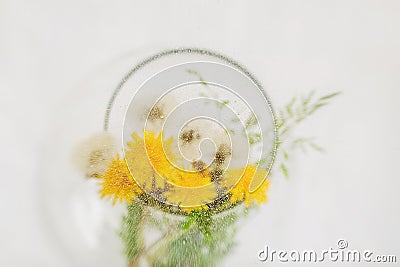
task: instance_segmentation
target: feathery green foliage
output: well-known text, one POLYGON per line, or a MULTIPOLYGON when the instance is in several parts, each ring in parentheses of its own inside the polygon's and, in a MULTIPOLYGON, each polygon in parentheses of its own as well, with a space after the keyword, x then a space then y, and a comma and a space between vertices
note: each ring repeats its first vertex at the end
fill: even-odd
POLYGON ((235 212, 230 211, 221 216, 211 216, 211 213, 206 210, 192 212, 188 217, 186 221, 182 223, 181 230, 171 241, 167 243, 164 249, 166 253, 163 258, 158 256, 152 266, 164 267, 171 266, 194 266, 203 267, 216 266, 229 251, 234 244, 234 236, 235 232, 234 223, 239 219, 235 212))
MULTIPOLYGON (((209 210, 194 210, 187 216, 185 220, 177 223, 172 223, 169 221, 162 237, 154 243, 145 248, 143 239, 144 229, 144 225, 151 226, 157 229, 154 224, 157 219, 153 216, 146 216, 146 212, 142 204, 138 200, 128 206, 128 212, 123 218, 120 236, 125 246, 125 253, 130 263, 129 266, 138 266, 141 260, 145 258, 150 266, 215 266, 230 249, 234 245, 235 223, 239 217, 235 211, 231 210, 225 212, 221 215, 213 215, 209 210)), ((158 218, 160 224, 164 222, 164 217, 158 218)))
POLYGON ((127 214, 123 216, 122 221, 122 226, 120 232, 120 236, 124 244, 125 251, 124 251, 128 259, 131 260, 137 257, 144 247, 143 231, 144 225, 144 208, 142 204, 137 200, 133 200, 132 204, 127 206, 127 214))
POLYGON ((278 135, 280 140, 279 143, 279 148, 281 152, 281 159, 280 168, 284 176, 288 179, 289 173, 286 162, 289 158, 289 152, 296 149, 300 149, 306 154, 308 148, 321 152, 325 150, 314 142, 314 138, 297 138, 290 140, 289 136, 293 129, 311 115, 313 114, 322 107, 327 105, 331 99, 340 94, 340 91, 319 97, 315 97, 315 91, 312 91, 305 96, 297 97, 293 97, 283 108, 278 111, 277 125, 278 135))

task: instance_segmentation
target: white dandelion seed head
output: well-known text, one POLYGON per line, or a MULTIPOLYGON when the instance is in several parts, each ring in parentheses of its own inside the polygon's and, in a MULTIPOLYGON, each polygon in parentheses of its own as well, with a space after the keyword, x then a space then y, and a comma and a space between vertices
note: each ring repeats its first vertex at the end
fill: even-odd
POLYGON ((84 172, 87 177, 98 177, 105 172, 113 157, 115 153, 115 142, 113 138, 109 134, 105 132, 96 133, 81 141, 81 142, 77 147, 74 152, 73 158, 75 164, 80 170, 84 172))

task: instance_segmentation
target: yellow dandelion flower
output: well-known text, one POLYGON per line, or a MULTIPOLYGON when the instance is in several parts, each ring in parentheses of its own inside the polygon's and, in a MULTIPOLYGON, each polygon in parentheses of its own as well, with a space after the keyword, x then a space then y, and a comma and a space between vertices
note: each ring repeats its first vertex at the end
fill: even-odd
POLYGON ((143 138, 141 138, 137 133, 133 133, 131 137, 132 137, 132 141, 127 142, 127 148, 125 151, 126 164, 127 163, 133 175, 140 174, 141 177, 134 177, 137 178, 150 179, 153 175, 154 171, 152 166, 147 156, 143 138))
POLYGON ((172 149, 173 138, 170 138, 163 143, 162 136, 162 132, 155 136, 154 132, 148 131, 144 131, 144 140, 146 152, 145 156, 147 156, 155 170, 160 176, 164 177, 168 177, 171 173, 173 166, 170 161, 175 161, 176 159, 172 149))
POLYGON ((257 167, 253 165, 247 165, 246 168, 242 169, 227 170, 227 176, 235 177, 242 176, 237 184, 231 189, 230 193, 232 194, 230 200, 233 202, 244 201, 246 206, 249 206, 253 204, 260 204, 266 202, 267 198, 267 193, 269 186, 269 180, 263 181, 261 185, 254 191, 250 193, 250 186, 252 183, 252 181, 262 181, 267 175, 267 171, 263 169, 257 169, 257 167))
POLYGON ((137 133, 132 133, 132 140, 127 143, 127 148, 125 152, 125 162, 118 158, 114 159, 106 172, 102 177, 104 180, 103 185, 102 196, 111 195, 114 197, 114 203, 118 200, 125 200, 130 202, 132 198, 143 192, 138 185, 149 187, 150 185, 155 188, 150 189, 165 189, 165 179, 172 185, 162 194, 170 204, 180 204, 185 211, 196 209, 207 208, 204 204, 213 201, 217 196, 217 191, 214 184, 211 183, 211 178, 204 162, 192 162, 191 167, 187 170, 176 167, 172 162, 177 162, 182 160, 173 149, 174 138, 170 138, 166 140, 162 140, 162 133, 156 134, 150 131, 144 131, 144 138, 140 137, 137 133))
POLYGON ((168 139, 163 143, 162 136, 162 132, 156 136, 153 132, 145 131, 144 134, 144 138, 147 154, 152 165, 157 173, 161 176, 165 178, 170 182, 180 186, 187 187, 195 187, 202 186, 207 184, 211 181, 205 178, 206 170, 199 171, 194 169, 190 170, 186 170, 179 168, 173 164, 173 162, 177 163, 179 161, 183 161, 181 157, 176 156, 172 148, 172 145, 174 141, 172 137, 168 139))
MULTIPOLYGON (((128 148, 125 152, 128 164, 133 174, 140 174, 140 180, 145 179, 157 174, 175 185, 186 187, 196 187, 205 185, 211 182, 207 175, 207 170, 203 170, 199 171, 194 168, 190 171, 181 169, 175 166, 172 162, 177 163, 183 159, 177 156, 172 145, 174 141, 172 137, 164 141, 162 139, 162 132, 157 135, 153 132, 149 131, 144 131, 144 139, 135 133, 132 136, 132 140, 126 144, 128 148)), ((161 186, 163 183, 162 179, 157 179, 157 185, 161 186)))
POLYGON ((117 157, 112 160, 107 171, 100 177, 102 180, 102 188, 100 192, 101 197, 108 197, 112 199, 114 205, 117 201, 121 202, 126 201, 127 203, 131 203, 133 198, 142 193, 143 193, 140 187, 136 183, 130 173, 125 161, 120 159, 118 155, 117 157))
POLYGON ((132 133, 132 140, 127 143, 127 148, 125 152, 126 161, 132 174, 138 183, 142 185, 149 184, 154 181, 157 188, 164 188, 164 179, 168 179, 174 169, 169 160, 176 160, 172 147, 173 139, 171 138, 167 140, 163 143, 162 137, 162 133, 155 135, 154 132, 148 131, 144 131, 144 139, 136 133, 132 133))
POLYGON ((187 212, 189 212, 192 210, 204 209, 207 207, 204 203, 209 203, 215 200, 218 196, 217 191, 214 184, 209 185, 200 189, 193 187, 175 187, 172 191, 166 192, 166 196, 169 202, 174 203, 179 203, 181 208, 187 212))
POLYGON ((207 176, 207 172, 191 171, 187 171, 176 168, 174 168, 169 177, 169 181, 175 184, 176 185, 184 187, 198 187, 203 186, 209 184, 211 180, 209 176, 207 176))

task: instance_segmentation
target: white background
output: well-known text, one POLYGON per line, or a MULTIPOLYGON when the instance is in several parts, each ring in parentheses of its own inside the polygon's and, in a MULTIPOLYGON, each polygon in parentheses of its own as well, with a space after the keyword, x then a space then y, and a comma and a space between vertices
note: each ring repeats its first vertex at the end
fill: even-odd
MULTIPOLYGON (((311 249, 320 250, 335 247, 338 238, 346 238, 351 249, 368 249, 380 254, 396 254, 400 261, 399 199, 400 177, 398 173, 400 146, 399 108, 400 82, 400 2, 384 0, 302 1, 89 1, 14 1, 0 0, 0 113, 1 119, 0 266, 72 266, 68 257, 62 257, 59 246, 50 241, 41 222, 36 199, 41 186, 40 177, 43 165, 39 157, 47 143, 47 138, 62 103, 64 107, 70 105, 64 96, 79 95, 76 91, 87 81, 109 72, 112 66, 132 57, 140 59, 142 52, 182 46, 194 46, 208 48, 224 53, 244 64, 262 81, 274 105, 280 107, 293 96, 314 89, 323 94, 341 90, 343 94, 298 129, 298 135, 317 136, 319 144, 327 150, 326 154, 310 153, 306 156, 298 153, 290 164, 291 178, 287 180, 280 176, 274 177, 270 190, 269 203, 251 215, 238 231, 237 245, 224 262, 224 266, 268 265, 257 261, 257 252, 266 245, 274 249, 311 249)), ((109 73, 110 93, 127 69, 109 73)), ((86 97, 79 102, 91 101, 86 97)), ((102 109, 105 103, 98 103, 102 109)))

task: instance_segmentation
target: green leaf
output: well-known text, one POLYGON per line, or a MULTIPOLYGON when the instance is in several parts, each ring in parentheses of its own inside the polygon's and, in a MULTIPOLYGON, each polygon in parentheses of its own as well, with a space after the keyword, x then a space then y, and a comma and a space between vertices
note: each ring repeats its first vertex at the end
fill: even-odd
POLYGON ((288 153, 284 150, 281 152, 283 152, 283 156, 286 161, 289 157, 288 153))
POLYGON ((310 142, 309 145, 315 150, 320 152, 324 152, 325 150, 323 148, 312 142, 310 142))
POLYGON ((323 96, 319 98, 319 101, 326 100, 330 99, 342 93, 340 92, 337 92, 323 96))
POLYGON ((186 70, 189 74, 198 75, 198 72, 196 70, 192 69, 188 69, 186 70))
POLYGON ((281 128, 283 129, 280 133, 279 135, 282 136, 286 134, 289 130, 289 127, 284 127, 286 128, 281 128))
POLYGON ((312 114, 320 108, 328 104, 329 103, 321 103, 314 105, 310 111, 309 110, 308 115, 311 115, 312 114))
POLYGON ((254 114, 253 114, 246 120, 245 125, 245 127, 246 129, 252 126, 257 124, 258 122, 258 121, 254 114))
POLYGON ((260 159, 260 160, 256 162, 256 166, 259 167, 265 166, 267 164, 268 160, 267 158, 262 158, 264 159, 260 159))
POLYGON ((248 136, 249 140, 249 144, 252 145, 258 143, 262 141, 262 137, 261 134, 257 133, 249 133, 248 136))
POLYGON ((229 104, 229 101, 227 100, 223 100, 222 102, 218 102, 217 100, 216 104, 217 108, 221 108, 220 109, 224 107, 229 104))
POLYGON ((203 79, 203 77, 198 73, 199 72, 193 69, 187 69, 186 72, 190 74, 194 74, 193 75, 197 76, 197 77, 201 83, 202 84, 206 86, 208 86, 207 82, 203 79))
POLYGON ((202 85, 207 86, 208 86, 208 83, 200 76, 198 77, 200 82, 201 82, 202 85))
POLYGON ((183 222, 182 229, 184 230, 188 230, 192 224, 193 224, 195 220, 194 217, 190 217, 190 215, 184 223, 183 222))
POLYGON ((232 129, 227 129, 224 131, 228 134, 235 134, 236 132, 232 129))
POLYGON ((285 177, 286 178, 288 178, 289 177, 288 170, 285 164, 283 163, 281 163, 280 168, 282 172, 285 177))
POLYGON ((315 92, 313 89, 303 101, 302 103, 303 105, 303 111, 307 110, 307 106, 310 102, 315 93, 315 92))
POLYGON ((292 108, 295 103, 297 99, 296 97, 293 97, 291 101, 285 106, 285 108, 290 118, 291 117, 293 116, 293 112, 292 108))
POLYGON ((280 116, 280 117, 277 118, 277 128, 278 130, 285 124, 286 120, 284 116, 283 115, 282 113, 280 116))

